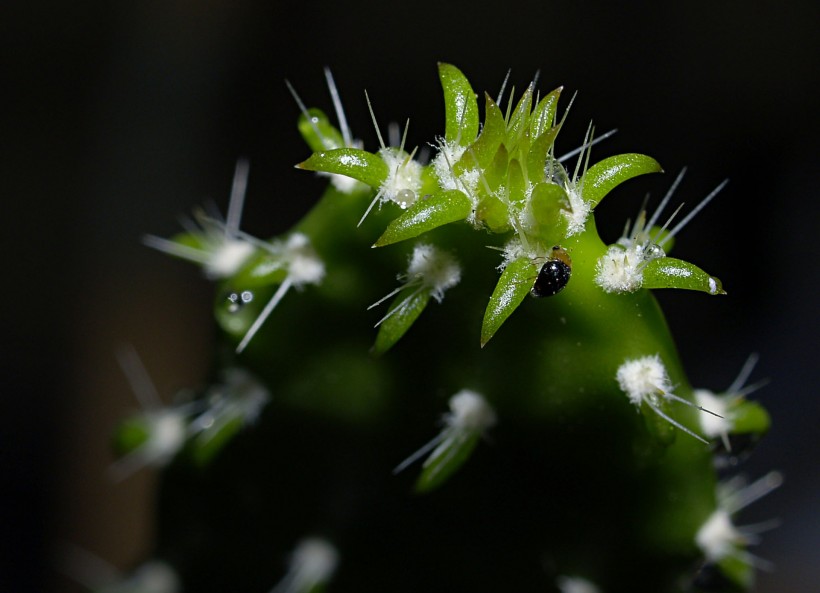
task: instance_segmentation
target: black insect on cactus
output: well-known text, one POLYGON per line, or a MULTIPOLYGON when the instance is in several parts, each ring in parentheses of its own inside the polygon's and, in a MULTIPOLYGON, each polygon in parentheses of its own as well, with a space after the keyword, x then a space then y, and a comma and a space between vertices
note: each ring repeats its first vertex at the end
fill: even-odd
POLYGON ((297 167, 330 177, 319 202, 286 234, 266 241, 249 236, 239 228, 248 167, 240 160, 226 220, 199 212, 186 232, 170 239, 147 237, 146 244, 197 264, 215 284, 215 317, 220 330, 213 385, 200 393, 180 395, 171 406, 153 406, 123 424, 116 441, 123 456, 116 466, 124 475, 142 465, 164 465, 154 563, 161 561, 162 578, 128 582, 139 590, 316 592, 321 591, 539 591, 586 592, 747 591, 760 561, 747 550, 757 535, 735 524, 739 510, 780 483, 775 472, 749 484, 718 478, 766 432, 770 420, 761 406, 746 399, 753 358, 726 392, 716 393, 690 385, 652 289, 673 288, 724 295, 720 281, 695 265, 669 255, 680 232, 723 185, 686 213, 673 208, 682 173, 656 207, 640 211, 615 244, 606 245, 596 232, 595 208, 612 189, 633 177, 662 171, 656 160, 641 154, 620 154, 592 164, 592 126, 578 149, 562 157, 555 145, 569 108, 559 109, 560 88, 541 96, 531 83, 521 95, 485 96, 483 124, 476 93, 454 65, 439 64, 447 121, 428 163, 399 136, 385 142, 375 118, 380 147, 369 153, 351 135, 332 77, 327 74, 339 127, 321 111, 300 105, 299 129, 313 153, 297 167))

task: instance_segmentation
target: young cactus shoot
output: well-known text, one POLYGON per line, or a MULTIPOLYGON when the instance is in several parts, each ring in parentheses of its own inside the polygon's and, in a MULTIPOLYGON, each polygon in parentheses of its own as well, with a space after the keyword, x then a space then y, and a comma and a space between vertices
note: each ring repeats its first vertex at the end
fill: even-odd
POLYGON ((294 151, 297 168, 327 177, 327 191, 303 218, 282 235, 259 240, 238 229, 248 172, 246 160, 238 163, 226 221, 199 213, 186 232, 171 239, 146 238, 147 245, 198 265, 215 286, 215 384, 180 396, 174 406, 145 409, 140 437, 131 439, 122 467, 163 466, 158 542, 153 556, 170 562, 189 591, 265 590, 284 571, 273 592, 558 591, 565 593, 714 593, 749 590, 759 560, 746 549, 758 541, 757 529, 734 527, 735 512, 780 483, 776 472, 747 488, 718 486, 724 472, 738 468, 770 424, 763 406, 744 399, 761 384, 746 386, 755 358, 724 393, 692 388, 653 289, 678 289, 725 296, 720 280, 690 262, 668 256, 673 246, 686 256, 686 227, 725 186, 725 181, 684 215, 663 214, 682 182, 682 171, 655 210, 642 209, 612 246, 600 239, 596 224, 602 200, 634 190, 636 177, 664 172, 656 159, 637 152, 596 157, 604 138, 590 123, 583 137, 565 138, 569 105, 562 106, 563 87, 542 93, 533 80, 520 92, 477 95, 465 75, 452 64, 438 64, 444 119, 441 133, 413 149, 407 127, 391 124, 385 137, 377 120, 392 109, 379 103, 377 90, 363 97, 378 143, 368 148, 352 134, 334 78, 325 70, 335 121, 304 102, 289 82, 297 124, 308 149, 294 151), (158 410, 174 414, 176 433, 148 420, 158 410), (434 418, 440 417, 440 432, 408 457, 407 453, 431 436, 434 418))

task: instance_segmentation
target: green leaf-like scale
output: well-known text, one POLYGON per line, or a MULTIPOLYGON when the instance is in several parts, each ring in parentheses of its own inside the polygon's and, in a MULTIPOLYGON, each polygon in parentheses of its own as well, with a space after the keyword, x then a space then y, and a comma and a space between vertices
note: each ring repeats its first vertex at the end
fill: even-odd
POLYGON ((700 268, 688 262, 670 257, 664 257, 652 261, 647 264, 643 271, 642 287, 651 289, 662 288, 672 288, 693 290, 713 294, 726 294, 722 287, 720 280, 708 274, 700 268))
POLYGON ((508 123, 507 130, 507 138, 505 142, 508 150, 513 151, 518 145, 521 139, 529 128, 530 117, 533 93, 533 87, 531 84, 522 96, 508 123))
POLYGON ((565 227, 566 223, 565 218, 559 214, 567 198, 565 190, 560 186, 554 183, 546 183, 542 182, 535 185, 531 194, 530 204, 535 224, 530 231, 532 235, 541 241, 544 246, 548 247, 550 243, 555 243, 565 227))
POLYGON ((770 429, 770 418, 768 413, 758 402, 743 400, 738 404, 731 408, 731 416, 733 423, 733 427, 732 434, 752 433, 760 435, 765 434, 770 429))
POLYGON ((559 129, 558 127, 553 127, 540 135, 532 142, 527 155, 527 173, 531 183, 537 183, 545 180, 545 171, 547 156, 550 149, 553 145, 557 136, 559 129))
POLYGON ((406 333, 422 312, 430 300, 430 292, 425 290, 419 290, 417 286, 409 286, 400 292, 390 306, 389 311, 396 311, 381 323, 372 351, 379 356, 388 350, 406 333))
POLYGON ((664 171, 656 159, 640 154, 628 153, 609 157, 597 163, 588 169, 580 181, 582 198, 594 208, 601 200, 605 196, 618 185, 631 178, 644 174, 664 171))
POLYGON ((481 333, 481 344, 482 348, 489 341, 504 322, 521 303, 530 291, 536 272, 532 262, 529 258, 523 257, 508 263, 501 275, 491 297, 484 316, 481 333))
POLYGON ((345 147, 344 139, 340 131, 333 126, 324 112, 318 109, 308 109, 307 114, 302 113, 299 118, 298 123, 298 128, 300 133, 310 148, 314 152, 319 151, 336 149, 345 147))
POLYGON ((439 63, 439 75, 444 94, 446 119, 445 128, 445 140, 449 143, 455 143, 461 146, 466 146, 474 141, 478 135, 479 123, 478 108, 476 95, 467 79, 459 69, 449 64, 439 63))
POLYGON ((425 232, 446 224, 466 219, 472 211, 472 203, 464 193, 458 190, 448 190, 420 198, 416 202, 390 223, 384 233, 375 243, 373 247, 379 247, 395 243, 415 237, 425 232))
POLYGON ((476 221, 482 223, 491 231, 495 233, 501 233, 510 230, 510 225, 507 206, 498 197, 493 194, 483 196, 476 209, 476 221))
POLYGON ((520 202, 524 200, 525 194, 526 184, 523 171, 520 163, 517 159, 513 159, 509 162, 508 169, 508 178, 507 182, 508 198, 511 203, 520 202))
POLYGON ((151 436, 149 426, 144 418, 139 416, 125 419, 119 424, 114 432, 113 439, 113 447, 116 454, 122 456, 132 452, 147 442, 151 436))
POLYGON ((491 163, 506 135, 506 125, 500 109, 490 97, 486 94, 485 122, 480 134, 474 143, 468 147, 464 157, 454 167, 454 171, 458 175, 469 169, 477 167, 484 169, 491 163))
POLYGON ((445 443, 431 455, 425 463, 422 472, 415 485, 415 490, 420 493, 432 491, 440 486, 469 459, 480 437, 480 431, 471 431, 462 434, 456 435, 450 441, 445 443))
POLYGON ((498 149, 490 165, 484 171, 484 177, 491 191, 495 192, 506 179, 509 162, 509 154, 504 144, 501 144, 498 149))
POLYGON ((241 418, 237 417, 230 420, 217 426, 212 426, 203 433, 193 440, 190 446, 190 452, 193 458, 198 465, 203 466, 207 465, 232 439, 243 427, 243 422, 241 418))
POLYGON ((559 87, 551 92, 541 100, 533 111, 530 124, 530 130, 532 138, 537 138, 553 125, 553 123, 557 109, 557 104, 562 88, 559 87))
POLYGON ((316 152, 303 162, 298 164, 298 168, 314 171, 346 175, 369 185, 374 189, 379 187, 387 177, 389 173, 388 167, 384 160, 379 156, 360 149, 352 148, 340 148, 332 150, 316 152))

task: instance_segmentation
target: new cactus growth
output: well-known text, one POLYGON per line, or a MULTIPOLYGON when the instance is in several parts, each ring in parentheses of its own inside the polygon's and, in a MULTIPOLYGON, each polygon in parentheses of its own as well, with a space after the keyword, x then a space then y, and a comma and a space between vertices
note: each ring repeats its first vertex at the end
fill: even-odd
MULTIPOLYGON (((402 137, 385 142, 368 98, 380 146, 369 152, 352 138, 332 76, 327 75, 339 127, 320 110, 307 108, 298 97, 300 130, 312 153, 296 167, 331 177, 323 197, 288 233, 264 241, 238 229, 248 164, 239 162, 227 219, 198 214, 196 226, 171 239, 148 238, 148 245, 197 264, 215 284, 215 315, 220 331, 215 365, 224 372, 220 384, 170 407, 181 426, 173 446, 144 462, 165 465, 155 556, 175 568, 185 591, 541 591, 588 592, 744 591, 750 587, 757 560, 745 548, 756 539, 733 523, 741 490, 719 487, 719 470, 736 465, 744 445, 766 432, 769 419, 760 405, 745 400, 750 365, 724 395, 692 389, 652 289, 668 287, 724 295, 720 281, 694 264, 668 256, 685 225, 724 185, 684 216, 661 218, 682 176, 650 216, 644 209, 614 245, 606 245, 596 231, 596 208, 613 189, 637 176, 663 171, 654 158, 631 152, 594 161, 592 125, 573 158, 562 158, 556 147, 569 108, 560 108, 561 87, 542 96, 532 83, 521 93, 480 100, 460 69, 439 64, 446 123, 429 162, 402 137)), ((131 451, 156 449, 151 431, 128 441, 131 451)))

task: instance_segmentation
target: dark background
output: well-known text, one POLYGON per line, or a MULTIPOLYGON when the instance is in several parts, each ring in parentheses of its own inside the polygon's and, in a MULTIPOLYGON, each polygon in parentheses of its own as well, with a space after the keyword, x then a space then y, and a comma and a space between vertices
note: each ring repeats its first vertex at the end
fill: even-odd
MULTIPOLYGON (((443 3, 428 7, 403 3, 291 4, 191 0, 171 2, 7 4, 0 14, 0 93, 5 103, 0 120, 0 194, 3 206, 3 387, 0 426, 3 491, 0 509, 0 591, 77 590, 54 571, 65 545, 76 544, 125 569, 139 559, 152 532, 150 471, 116 485, 106 478, 110 429, 136 404, 115 362, 114 349, 123 342, 134 344, 164 396, 204 380, 211 340, 210 289, 193 270, 151 252, 138 243, 144 231, 166 236, 177 230, 176 216, 211 198, 224 210, 236 157, 246 155, 252 162, 244 229, 261 237, 281 232, 314 202, 323 184, 291 166, 308 154, 293 125, 298 112, 283 83, 287 77, 307 103, 332 111, 321 68, 332 67, 354 132, 371 148, 376 144, 361 90, 367 88, 381 122, 411 118, 410 146, 427 142, 442 131, 443 115, 435 65, 440 59, 460 66, 477 90, 496 94, 508 67, 519 90, 539 71, 542 91, 561 85, 579 93, 562 140, 568 150, 580 141, 591 117, 599 130, 620 129, 594 156, 636 151, 654 156, 673 174, 686 164, 690 171, 677 196, 691 206, 727 176, 730 186, 680 235, 675 252, 721 278, 730 295, 721 299, 679 292, 660 294, 693 384, 719 390, 728 386, 751 351, 761 354, 753 379, 771 379, 755 396, 772 412, 773 430, 742 470, 755 479, 773 467, 784 471, 785 486, 744 513, 743 523, 779 518, 783 525, 767 534, 755 553, 775 563, 775 572, 760 575, 760 592, 808 591, 819 583, 820 511, 817 374, 818 90, 820 48, 816 2, 686 2, 619 5, 611 2, 443 3)), ((647 191, 659 197, 671 181, 669 175, 621 188, 596 211, 605 237, 614 240, 647 191)))

